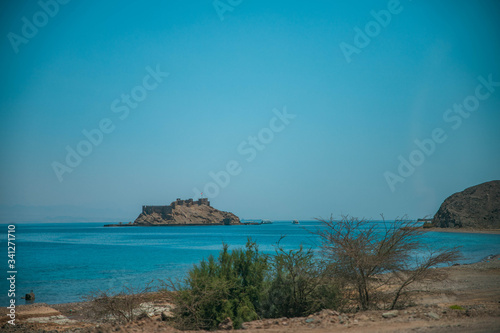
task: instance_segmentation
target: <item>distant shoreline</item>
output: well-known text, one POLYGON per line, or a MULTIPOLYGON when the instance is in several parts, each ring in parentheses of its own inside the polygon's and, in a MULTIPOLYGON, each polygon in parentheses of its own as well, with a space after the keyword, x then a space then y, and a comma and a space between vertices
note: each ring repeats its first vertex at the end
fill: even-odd
POLYGON ((164 227, 185 226, 230 226, 228 225, 222 224, 218 223, 218 224, 213 223, 209 224, 196 224, 192 223, 194 224, 154 224, 148 225, 128 224, 121 224, 123 225, 117 224, 109 224, 103 226, 105 227, 164 227))
POLYGON ((249 225, 258 225, 267 224, 265 223, 245 223, 241 222, 243 223, 232 224, 216 223, 190 223, 182 224, 178 223, 166 224, 153 224, 149 225, 133 224, 105 224, 104 227, 165 227, 186 226, 228 226, 249 225))
POLYGON ((500 234, 500 229, 480 229, 458 228, 442 228, 434 227, 432 228, 422 228, 423 231, 428 232, 435 232, 456 233, 463 233, 482 234, 500 234))

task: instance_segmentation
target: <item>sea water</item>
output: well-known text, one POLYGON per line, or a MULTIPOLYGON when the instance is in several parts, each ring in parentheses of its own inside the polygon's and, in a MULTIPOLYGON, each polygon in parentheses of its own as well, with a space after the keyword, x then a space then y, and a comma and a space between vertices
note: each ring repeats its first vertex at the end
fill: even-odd
MULTIPOLYGON (((102 290, 120 291, 124 286, 135 288, 142 288, 151 280, 154 286, 161 285, 159 281, 171 278, 181 279, 192 266, 212 254, 216 256, 221 249, 223 242, 229 244, 231 248, 243 247, 249 237, 259 245, 259 250, 266 253, 273 253, 277 242, 284 236, 279 245, 288 249, 297 248, 301 245, 315 249, 319 248, 319 238, 312 232, 323 226, 317 221, 301 221, 299 225, 292 224, 291 221, 279 221, 272 224, 232 226, 182 226, 160 227, 103 227, 104 223, 16 224, 15 238, 16 262, 16 304, 24 304, 20 297, 33 290, 36 296, 36 302, 43 302, 51 304, 81 301, 83 297, 93 291, 102 290)), ((423 235, 423 242, 431 249, 460 246, 465 259, 460 263, 469 263, 476 262, 491 254, 500 254, 500 235, 459 233, 428 232, 423 235)), ((0 306, 7 306, 9 301, 7 294, 9 288, 7 259, 7 225, 3 223, 1 236, 2 246, 5 255, 2 264, 5 277, 0 280, 0 306)))

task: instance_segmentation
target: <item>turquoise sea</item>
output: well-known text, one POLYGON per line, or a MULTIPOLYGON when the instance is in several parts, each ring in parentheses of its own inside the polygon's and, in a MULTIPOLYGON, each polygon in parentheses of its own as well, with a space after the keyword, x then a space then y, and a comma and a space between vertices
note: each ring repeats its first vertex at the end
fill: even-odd
MULTIPOLYGON (((217 254, 223 243, 227 243, 233 248, 244 246, 249 236, 258 243, 261 251, 271 253, 275 251, 273 247, 283 234, 287 237, 280 243, 287 248, 298 248, 301 243, 307 247, 318 248, 318 238, 309 232, 322 225, 316 221, 302 221, 296 226, 289 221, 277 221, 272 224, 240 226, 138 227, 104 228, 104 223, 15 224, 16 296, 17 304, 24 304, 20 297, 32 290, 36 293, 36 301, 52 304, 78 301, 92 290, 117 290, 126 285, 132 287, 144 286, 146 282, 169 278, 181 278, 196 263, 212 254, 217 254)), ((424 242, 431 248, 462 246, 462 253, 467 257, 461 263, 470 263, 478 261, 491 254, 500 254, 500 235, 453 233, 427 232, 423 237, 424 242)), ((9 299, 7 295, 8 289, 7 224, 1 224, 2 263, 4 278, 1 279, 0 306, 7 306, 9 299)))

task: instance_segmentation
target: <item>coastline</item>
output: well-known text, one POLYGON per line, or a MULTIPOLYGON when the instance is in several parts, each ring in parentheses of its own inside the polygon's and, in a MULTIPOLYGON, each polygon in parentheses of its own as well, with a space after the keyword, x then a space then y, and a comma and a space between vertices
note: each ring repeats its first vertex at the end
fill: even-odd
MULTIPOLYGON (((313 333, 323 333, 332 331, 349 332, 415 331, 426 332, 452 331, 457 332, 485 332, 494 331, 500 326, 500 309, 497 304, 500 293, 500 256, 496 254, 475 263, 437 268, 448 275, 448 279, 430 284, 426 282, 418 283, 409 289, 414 296, 414 304, 395 312, 394 317, 385 317, 387 310, 377 309, 352 313, 343 313, 327 310, 305 317, 257 320, 245 323, 245 331, 249 333, 296 332, 307 331, 313 333)), ((152 292, 147 296, 143 305, 151 313, 133 322, 124 324, 96 322, 87 316, 88 302, 63 303, 50 305, 42 303, 18 306, 16 313, 16 327, 5 326, 4 321, 0 323, 0 327, 9 332, 51 331, 70 332, 80 331, 90 333, 119 331, 124 332, 181 332, 171 327, 168 322, 171 307, 167 295, 152 292)))
MULTIPOLYGON (((464 267, 468 267, 483 266, 491 261, 500 263, 500 253, 492 254, 481 259, 475 262, 470 263, 456 264, 450 264, 450 265, 437 268, 435 269, 441 270, 445 270, 453 268, 456 268, 460 266, 464 267)), ((32 306, 36 307, 38 306, 59 307, 63 307, 72 305, 85 304, 89 303, 88 301, 82 300, 83 301, 56 303, 41 303, 21 304, 20 307, 27 306, 32 306)), ((153 291, 149 291, 143 294, 153 296, 156 295, 161 295, 162 293, 157 290, 153 291)), ((497 268, 500 268, 500 264, 496 264, 497 268)))
MULTIPOLYGON (((474 239, 474 243, 481 246, 481 256, 474 256, 465 264, 437 268, 440 273, 450 272, 452 279, 445 283, 428 283, 420 285, 416 285, 412 293, 416 300, 415 307, 405 308, 397 318, 409 325, 431 325, 433 320, 437 323, 449 325, 454 321, 452 315, 468 311, 473 314, 472 321, 480 321, 488 312, 482 310, 474 299, 475 295, 480 295, 490 305, 494 303, 498 307, 498 297, 500 293, 500 288, 491 282, 496 281, 500 285, 500 260, 488 255, 495 253, 499 255, 500 251, 498 245, 498 236, 480 236, 485 233, 492 233, 492 230, 450 229, 433 228, 422 231, 436 231, 435 234, 421 234, 426 238, 437 239, 439 245, 441 241, 447 244, 459 244, 474 239), (437 314, 443 318, 439 321, 428 316, 429 311, 437 314), (459 306, 467 310, 456 310, 451 312, 449 306, 459 306), (438 234, 437 232, 459 232, 454 234, 438 234), (405 311, 411 312, 412 318, 407 317, 405 311), (448 312, 441 316, 442 311, 448 312), (475 315, 477 309, 481 310, 475 315), (456 296, 457 291, 460 295, 456 296), (416 310, 417 314, 413 314, 416 310)), ((93 319, 86 316, 89 304, 76 299, 72 302, 71 298, 63 297, 46 304, 40 303, 35 303, 31 305, 24 305, 20 303, 16 311, 18 322, 21 327, 25 327, 27 332, 41 328, 53 330, 66 328, 71 329, 78 329, 85 327, 90 330, 85 333, 94 333, 95 325, 89 322, 93 319)), ((365 326, 374 320, 373 324, 382 326, 390 322, 381 316, 384 310, 374 310, 370 312, 360 312, 351 319, 351 329, 364 327, 368 330, 369 326, 365 326), (355 319, 358 324, 353 324, 355 319)), ((345 326, 330 323, 319 315, 310 318, 293 319, 288 322, 298 326, 296 332, 309 328, 312 319, 317 323, 325 321, 324 325, 330 329, 339 329, 345 326), (305 319, 310 321, 305 323, 305 319)), ((155 308, 164 308, 169 301, 160 294, 152 300, 155 308)), ((279 223, 268 230, 297 230, 287 220, 286 223, 279 223)), ((261 324, 272 329, 275 328, 285 332, 288 327, 277 327, 271 322, 259 323, 248 324, 248 328, 261 324)), ((250 232, 253 227, 241 227, 226 234, 230 237, 241 234, 243 230, 250 232)), ((120 282, 121 272, 109 270, 112 279, 117 279, 115 284, 120 282)), ((160 313, 149 318, 156 323, 162 323, 166 329, 168 324, 161 321, 160 313)), ((130 233, 131 239, 148 239, 148 237, 142 238, 142 232, 130 233)), ((205 237, 203 228, 194 232, 204 239, 205 237)), ((163 238, 171 233, 167 231, 158 233, 158 238, 163 238)), ((214 244, 212 239, 199 243, 202 244, 214 244)), ((332 318, 344 317, 349 314, 339 314, 332 318)), ((400 330, 410 329, 409 326, 402 327, 398 326, 400 330)), ((128 332, 127 328, 121 326, 123 332, 128 332)), ((177 236, 173 236, 168 239, 174 241, 177 236)), ((259 331, 259 333, 271 333, 271 331, 259 331)), ((219 230, 229 230, 233 228, 223 228, 219 230)), ((493 230, 496 235, 499 230, 493 230)), ((68 226, 69 230, 73 230, 71 226, 68 226)), ((193 234, 186 230, 186 234, 193 234)), ((498 312, 500 321, 500 307, 498 312)), ((154 331, 152 327, 146 326, 150 329, 154 331)), ((154 232, 161 230, 157 228, 154 232)), ((139 323, 146 325, 143 321, 139 323)), ((92 225, 92 230, 96 229, 92 225)), ((211 233, 208 228, 207 233, 211 233)), ((170 275, 167 270, 166 275, 170 275)), ((465 320, 461 325, 465 325, 465 320)), ((116 234, 107 232, 111 235, 116 234)), ((184 248, 183 244, 179 244, 184 248)))
POLYGON ((500 229, 481 229, 459 228, 441 228, 437 227, 429 228, 425 228, 421 227, 422 230, 426 232, 434 232, 455 233, 461 233, 482 234, 493 234, 497 235, 500 234, 500 229))

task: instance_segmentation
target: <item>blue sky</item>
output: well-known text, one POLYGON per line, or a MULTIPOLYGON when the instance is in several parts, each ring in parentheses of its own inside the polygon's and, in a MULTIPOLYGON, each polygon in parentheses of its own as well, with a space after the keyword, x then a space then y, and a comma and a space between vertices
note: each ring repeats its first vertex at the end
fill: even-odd
POLYGON ((0 96, 0 221, 129 221, 135 219, 143 204, 168 204, 177 198, 197 197, 194 188, 204 191, 216 208, 232 211, 242 218, 305 219, 343 214, 377 219, 382 212, 388 219, 407 214, 413 218, 434 214, 443 200, 453 193, 489 180, 500 179, 500 87, 485 87, 478 78, 500 82, 500 6, 497 1, 359 1, 355 2, 305 1, 184 1, 70 1, 64 4, 43 0, 47 11, 36 1, 10 1, 2 5, 1 18, 0 70, 3 80, 0 96), (82 132, 97 129, 103 120, 108 132, 94 138, 100 144, 81 143, 80 151, 87 153, 74 168, 67 164, 68 147, 77 152, 80 142, 88 140, 82 132), (426 154, 414 142, 429 140, 436 129, 441 129, 441 140, 426 154), (446 111, 467 100, 473 109, 464 116, 446 111), (414 170, 408 174, 399 174, 400 157, 415 162, 414 170), (232 174, 222 175, 218 185, 209 174, 226 170, 228 163, 238 163, 232 174), (356 47, 358 51, 346 56, 340 45, 356 47), (32 24, 38 31, 32 37, 26 24, 32 24), (128 105, 123 96, 133 96, 128 105), (477 90, 486 98, 474 97, 477 90), (155 81, 154 71, 162 73, 155 81), (257 139, 254 147, 249 136, 257 139))

